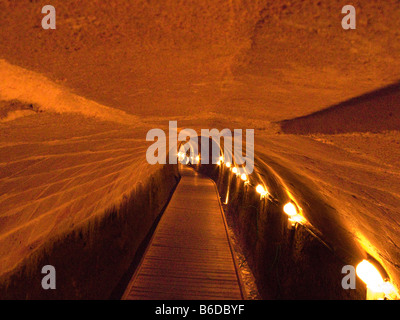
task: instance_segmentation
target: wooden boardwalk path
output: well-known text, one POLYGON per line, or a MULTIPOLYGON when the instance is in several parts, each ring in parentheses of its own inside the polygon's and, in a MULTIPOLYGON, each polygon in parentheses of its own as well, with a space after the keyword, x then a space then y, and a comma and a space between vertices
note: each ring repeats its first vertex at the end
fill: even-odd
POLYGON ((192 169, 181 165, 181 173, 182 177, 156 229, 142 260, 126 290, 123 299, 129 300, 144 299, 154 300, 201 299, 243 299, 241 287, 226 230, 226 223, 223 215, 215 185, 210 179, 199 174, 192 169))

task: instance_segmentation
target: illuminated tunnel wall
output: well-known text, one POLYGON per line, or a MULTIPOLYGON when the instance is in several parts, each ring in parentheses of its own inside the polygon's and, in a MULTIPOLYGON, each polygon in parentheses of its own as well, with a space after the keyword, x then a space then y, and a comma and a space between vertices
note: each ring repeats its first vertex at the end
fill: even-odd
MULTIPOLYGON (((266 163, 269 159, 256 159, 254 172, 250 176, 249 184, 245 184, 243 180, 224 164, 193 165, 196 170, 211 177, 216 183, 228 219, 232 224, 250 266, 255 276, 258 288, 263 299, 365 299, 365 285, 357 279, 357 290, 343 290, 341 285, 343 276, 341 272, 343 265, 360 263, 360 257, 349 257, 341 256, 308 228, 298 223, 294 229, 289 227, 288 216, 283 213, 283 205, 291 200, 282 181, 266 163), (271 193, 271 197, 261 199, 255 188, 259 182, 264 184, 271 193)), ((28 258, 18 270, 11 275, 5 275, 7 281, 0 281, 0 296, 5 299, 97 299, 120 298, 140 256, 148 238, 179 179, 178 165, 164 165, 143 184, 138 185, 131 194, 125 196, 118 207, 106 208, 103 216, 59 239, 49 239, 49 244, 28 258), (57 286, 60 290, 41 290, 41 267, 48 264, 57 267, 57 286)), ((325 210, 329 210, 329 206, 319 200, 318 196, 301 184, 301 180, 292 179, 295 188, 303 188, 304 201, 315 204, 312 209, 323 215, 325 210)), ((210 140, 210 155, 214 141, 210 140)), ((218 146, 220 152, 224 149, 218 146)))
MULTIPOLYGON (((262 298, 267 299, 365 299, 366 290, 364 284, 357 279, 356 290, 344 290, 341 285, 343 276, 341 272, 344 265, 354 264, 358 261, 352 257, 344 258, 338 257, 332 249, 321 239, 304 226, 298 223, 293 229, 288 222, 288 216, 283 213, 283 204, 290 200, 285 189, 275 175, 268 167, 262 165, 256 158, 256 169, 251 176, 250 184, 246 184, 224 164, 218 165, 198 165, 194 166, 198 171, 209 176, 216 182, 226 215, 232 225, 255 277, 262 298), (255 188, 256 184, 263 182, 274 197, 261 199, 255 188)), ((318 197, 309 190, 309 197, 318 197)), ((305 199, 315 202, 315 199, 305 199)))
POLYGON ((104 208, 104 213, 101 218, 93 219, 84 226, 76 229, 71 233, 57 239, 49 239, 48 244, 28 258, 18 270, 11 275, 3 275, 4 279, 0 279, 0 298, 6 299, 120 299, 133 272, 136 261, 140 259, 141 252, 151 232, 179 179, 178 167, 169 165, 160 167, 147 181, 136 186, 132 192, 121 199, 120 205, 116 207, 104 208), (44 265, 53 265, 57 271, 57 290, 43 290, 41 284, 42 277, 41 270, 44 265))

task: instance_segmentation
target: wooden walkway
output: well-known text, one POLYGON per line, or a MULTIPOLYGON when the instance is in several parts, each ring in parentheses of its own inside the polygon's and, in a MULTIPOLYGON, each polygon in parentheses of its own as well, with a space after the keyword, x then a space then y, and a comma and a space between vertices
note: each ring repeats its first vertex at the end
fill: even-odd
POLYGON ((146 299, 150 300, 207 299, 230 299, 235 300, 243 298, 240 283, 226 230, 226 225, 215 184, 210 179, 199 174, 192 169, 181 165, 181 179, 155 231, 152 239, 136 272, 131 280, 123 297, 126 300, 146 299))

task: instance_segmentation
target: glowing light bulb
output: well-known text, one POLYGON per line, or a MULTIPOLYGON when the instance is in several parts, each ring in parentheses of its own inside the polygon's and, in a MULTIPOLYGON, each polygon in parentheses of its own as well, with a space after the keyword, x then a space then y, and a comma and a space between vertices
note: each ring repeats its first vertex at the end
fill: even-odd
POLYGON ((263 195, 267 193, 263 186, 260 184, 256 187, 257 194, 258 193, 261 195, 263 195))
POLYGON ((223 162, 224 160, 223 156, 220 156, 219 161, 223 162))
POLYGON ((220 167, 221 163, 220 159, 217 163, 218 167, 219 165, 220 167))
POLYGON ((289 216, 291 217, 296 215, 298 214, 297 209, 293 203, 290 202, 288 203, 283 207, 283 211, 289 216))
POLYGON ((246 174, 244 172, 241 176, 241 180, 246 181, 248 180, 246 179, 248 179, 246 174))
POLYGON ((259 184, 256 188, 256 192, 260 194, 260 199, 262 199, 268 195, 268 191, 262 186, 264 185, 259 184))
POLYGON ((226 162, 226 167, 230 168, 231 167, 231 163, 230 162, 226 162))
POLYGON ((293 216, 290 216, 289 219, 290 223, 291 221, 292 226, 295 226, 296 224, 297 223, 302 224, 304 222, 304 218, 301 215, 297 214, 293 216))
POLYGON ((200 156, 198 156, 200 155, 196 156, 196 162, 198 163, 200 160, 200 156))
POLYGON ((238 171, 239 170, 235 167, 233 167, 232 170, 232 172, 236 174, 238 171))
POLYGON ((380 273, 375 266, 368 261, 364 260, 358 264, 356 268, 356 273, 359 278, 366 284, 368 288, 372 289, 374 291, 380 291, 384 288, 381 286, 385 283, 380 273))

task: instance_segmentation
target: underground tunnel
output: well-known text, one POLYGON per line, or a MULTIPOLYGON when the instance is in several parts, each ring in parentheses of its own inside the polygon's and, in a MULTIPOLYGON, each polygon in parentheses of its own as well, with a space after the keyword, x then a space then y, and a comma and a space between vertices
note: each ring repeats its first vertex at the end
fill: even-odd
POLYGON ((0 300, 399 300, 400 276, 400 99, 400 6, 398 0, 378 1, 304 0, 244 0, 84 1, 0 1, 0 300))

